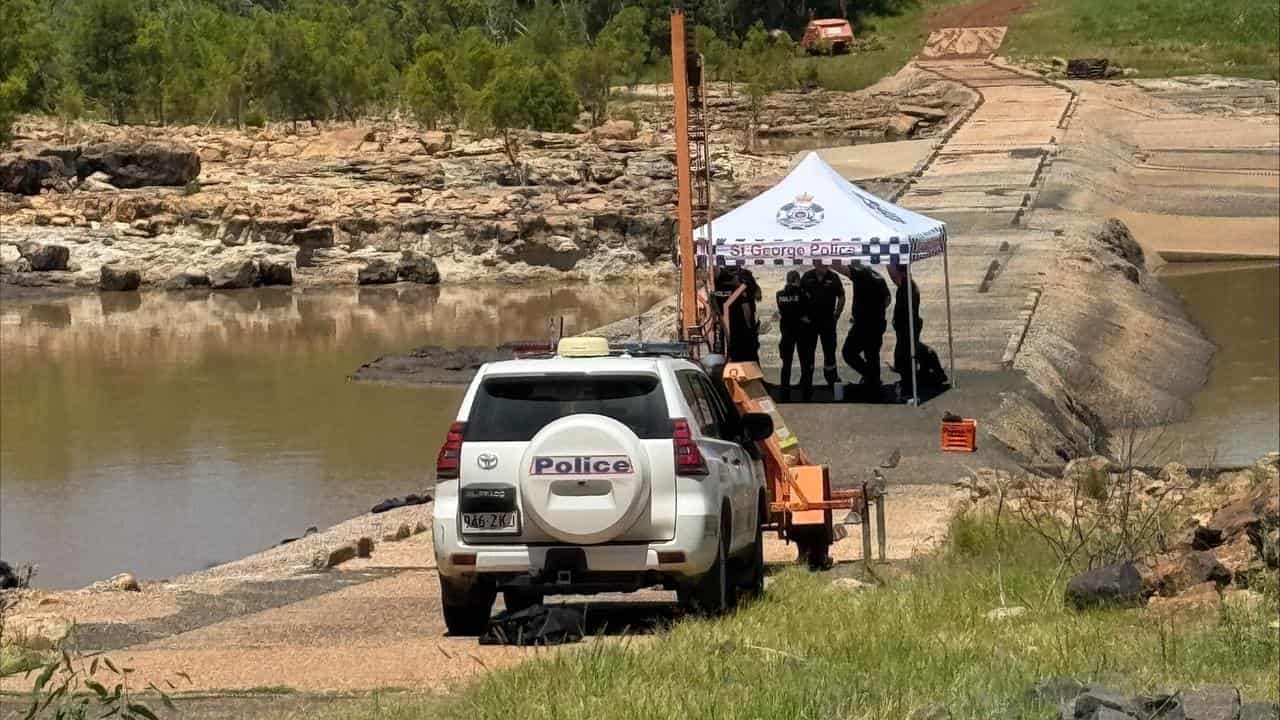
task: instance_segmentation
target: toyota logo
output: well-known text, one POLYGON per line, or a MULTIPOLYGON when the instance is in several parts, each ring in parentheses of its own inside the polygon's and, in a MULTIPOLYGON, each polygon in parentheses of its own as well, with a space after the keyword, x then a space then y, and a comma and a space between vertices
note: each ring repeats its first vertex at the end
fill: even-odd
POLYGON ((492 470, 498 465, 498 457, 494 453, 481 453, 477 458, 478 465, 481 469, 488 470, 492 470))

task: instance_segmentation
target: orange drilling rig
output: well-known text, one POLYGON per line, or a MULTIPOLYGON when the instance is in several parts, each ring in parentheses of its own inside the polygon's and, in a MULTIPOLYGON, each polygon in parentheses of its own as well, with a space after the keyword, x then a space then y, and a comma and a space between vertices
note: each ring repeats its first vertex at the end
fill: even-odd
MULTIPOLYGON (((801 559, 814 569, 829 565, 829 545, 844 535, 844 524, 862 525, 862 558, 871 562, 871 516, 874 507, 880 559, 885 558, 884 484, 877 471, 874 480, 849 490, 831 490, 829 467, 814 463, 788 427, 767 391, 760 365, 752 362, 732 362, 725 365, 723 375, 724 388, 741 413, 758 412, 770 414, 774 423, 774 435, 760 442, 769 496, 769 516, 766 529, 797 545, 801 559), (841 523, 833 522, 833 511, 846 511, 841 523)), ((711 259, 711 163, 702 59, 689 42, 684 11, 676 8, 671 15, 671 54, 673 78, 678 206, 678 261, 679 265, 678 330, 681 339, 695 356, 723 348, 724 322, 711 301, 716 269, 711 259), (706 229, 695 238, 695 228, 706 229)))

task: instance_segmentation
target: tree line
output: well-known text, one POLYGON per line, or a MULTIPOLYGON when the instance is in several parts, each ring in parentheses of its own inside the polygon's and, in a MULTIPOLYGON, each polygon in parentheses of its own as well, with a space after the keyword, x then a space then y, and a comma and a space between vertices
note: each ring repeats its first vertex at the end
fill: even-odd
MULTIPOLYGON (((584 108, 596 123, 606 117, 611 85, 637 84, 647 70, 660 77, 667 62, 670 2, 648 0, 2 0, 0 14, 0 140, 18 112, 52 113, 69 120, 91 115, 117 123, 215 123, 242 126, 277 120, 349 119, 407 109, 426 125, 456 124, 482 130, 514 129, 567 130, 584 108)), ((798 2, 735 0, 686 0, 695 39, 713 77, 743 81, 752 97, 798 81, 792 68, 793 48, 788 34, 766 32, 765 27, 799 31, 811 7, 820 15, 838 14, 839 0, 798 2)), ((848 0, 860 8, 895 0, 848 0)))

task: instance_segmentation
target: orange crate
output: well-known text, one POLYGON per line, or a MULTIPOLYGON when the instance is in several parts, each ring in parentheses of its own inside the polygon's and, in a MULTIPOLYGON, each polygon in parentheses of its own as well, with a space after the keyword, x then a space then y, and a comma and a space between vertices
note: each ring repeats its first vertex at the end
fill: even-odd
POLYGON ((976 435, 977 421, 973 419, 965 419, 958 421, 943 421, 941 431, 941 449, 945 452, 974 452, 976 448, 976 435))

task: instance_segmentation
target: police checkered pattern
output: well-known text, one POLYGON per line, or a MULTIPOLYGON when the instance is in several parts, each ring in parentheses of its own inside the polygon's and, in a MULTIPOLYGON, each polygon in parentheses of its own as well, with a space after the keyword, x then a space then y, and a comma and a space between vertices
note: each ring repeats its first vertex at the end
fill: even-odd
POLYGON ((816 259, 832 266, 850 265, 855 261, 870 265, 903 265, 937 254, 940 250, 940 242, 936 240, 913 244, 911 240, 896 238, 885 239, 873 238, 864 240, 856 238, 848 239, 779 239, 717 238, 715 242, 715 266, 759 266, 763 265, 784 266, 809 265, 816 259), (769 252, 765 246, 770 244, 792 248, 799 246, 817 247, 838 245, 843 249, 837 254, 807 251, 803 256, 786 256, 778 257, 756 256, 760 252, 769 252), (749 256, 743 256, 731 250, 733 245, 757 242, 761 246, 753 249, 749 256))

